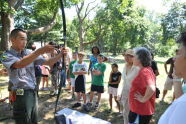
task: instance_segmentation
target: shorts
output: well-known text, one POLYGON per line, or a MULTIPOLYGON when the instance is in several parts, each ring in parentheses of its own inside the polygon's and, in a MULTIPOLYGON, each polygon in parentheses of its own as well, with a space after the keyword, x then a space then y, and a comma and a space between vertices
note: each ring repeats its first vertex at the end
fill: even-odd
POLYGON ((78 92, 85 93, 85 83, 84 76, 83 75, 79 75, 75 80, 75 92, 78 92))
POLYGON ((73 87, 75 87, 75 78, 70 78, 72 88, 73 87))
POLYGON ((164 90, 172 90, 173 83, 173 79, 167 76, 166 82, 165 82, 164 86, 164 90))
POLYGON ((117 96, 117 89, 119 88, 115 88, 110 86, 108 88, 108 93, 114 96, 117 96))
POLYGON ((42 77, 48 77, 48 75, 42 75, 42 77))
POLYGON ((92 93, 93 92, 97 91, 96 92, 100 93, 104 93, 104 86, 100 86, 94 85, 92 83, 91 88, 92 93))

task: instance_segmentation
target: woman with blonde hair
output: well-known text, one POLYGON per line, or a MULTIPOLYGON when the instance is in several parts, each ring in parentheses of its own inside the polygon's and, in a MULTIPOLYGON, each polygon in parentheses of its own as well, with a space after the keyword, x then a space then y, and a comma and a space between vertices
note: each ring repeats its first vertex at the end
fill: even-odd
POLYGON ((128 124, 128 120, 129 108, 129 93, 131 85, 132 80, 134 79, 137 74, 139 69, 137 67, 133 66, 133 61, 134 53, 132 49, 128 49, 123 55, 126 62, 126 63, 124 67, 122 75, 123 82, 124 83, 120 84, 118 91, 118 95, 122 106, 123 106, 123 110, 122 112, 123 114, 124 124, 128 124))

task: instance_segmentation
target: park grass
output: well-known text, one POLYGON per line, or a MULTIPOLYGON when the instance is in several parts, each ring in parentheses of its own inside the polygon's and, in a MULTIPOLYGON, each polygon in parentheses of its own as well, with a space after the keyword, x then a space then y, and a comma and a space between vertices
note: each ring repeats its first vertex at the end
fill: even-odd
MULTIPOLYGON (((116 107, 112 110, 114 111, 110 113, 108 112, 109 108, 108 99, 107 87, 107 83, 109 79, 109 75, 111 71, 111 63, 106 63, 107 68, 105 74, 105 88, 106 90, 102 97, 100 109, 97 111, 93 111, 88 113, 92 116, 97 117, 110 122, 113 124, 123 124, 123 122, 122 117, 119 117, 117 111, 116 107)), ((46 91, 44 92, 40 92, 39 105, 39 123, 42 124, 53 124, 55 123, 53 114, 54 110, 56 97, 51 97, 48 95, 50 91, 46 91)), ((168 92, 166 99, 165 97, 165 102, 160 102, 160 98, 156 100, 156 111, 153 117, 151 124, 156 124, 158 121, 161 115, 170 104, 171 102, 172 96, 172 92, 168 92)), ((157 57, 154 59, 158 61, 158 66, 160 74, 157 78, 157 86, 162 92, 164 84, 164 83, 166 79, 166 74, 164 70, 164 66, 163 64, 167 59, 168 58, 163 58, 157 57)), ((60 110, 67 107, 67 108, 71 108, 71 106, 76 102, 70 99, 71 97, 69 93, 65 90, 63 90, 63 92, 60 97, 60 99, 58 105, 58 110, 60 110)), ((0 89, 1 97, 3 98, 8 96, 7 85, 8 78, 6 77, 2 77, 1 75, 0 80, 0 89)), ((11 111, 4 112, 3 108, 5 103, 0 103, 0 119, 11 115, 11 111)), ((90 87, 91 77, 87 75, 86 77, 87 81, 87 91, 90 91, 90 87)), ((9 124, 14 123, 12 119, 9 119, 0 123, 5 124, 9 124)), ((119 63, 119 69, 122 73, 123 66, 124 68, 124 63, 119 63)), ((81 112, 86 113, 88 112, 86 112, 80 109, 76 109, 81 112)), ((117 57, 117 59, 123 59, 122 55, 121 57, 117 57)), ((161 91, 160 97, 162 97, 162 93, 161 91)), ((115 106, 117 105, 115 103, 114 106, 115 106)))

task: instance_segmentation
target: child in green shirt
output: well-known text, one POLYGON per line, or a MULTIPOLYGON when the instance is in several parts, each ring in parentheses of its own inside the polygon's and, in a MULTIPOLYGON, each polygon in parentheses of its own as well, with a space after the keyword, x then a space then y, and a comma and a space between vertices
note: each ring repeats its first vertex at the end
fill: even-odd
POLYGON ((75 97, 74 93, 75 89, 75 75, 73 73, 73 66, 77 61, 77 53, 75 53, 77 52, 73 53, 73 61, 70 62, 69 67, 70 79, 71 85, 72 95, 72 99, 76 98, 75 97))
POLYGON ((100 54, 99 54, 97 58, 98 59, 98 63, 96 63, 93 67, 93 78, 91 86, 90 99, 90 103, 87 103, 88 106, 91 106, 92 105, 93 95, 94 97, 94 92, 97 92, 98 94, 98 98, 95 106, 96 108, 100 105, 99 104, 101 98, 101 94, 104 93, 104 73, 106 69, 106 65, 103 63, 104 59, 104 56, 100 54))

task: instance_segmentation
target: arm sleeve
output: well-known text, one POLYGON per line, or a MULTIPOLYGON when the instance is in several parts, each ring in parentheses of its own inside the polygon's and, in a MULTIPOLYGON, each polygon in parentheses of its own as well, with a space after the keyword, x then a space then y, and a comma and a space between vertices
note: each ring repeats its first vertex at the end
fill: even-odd
MULTIPOLYGON (((178 99, 172 103, 161 116, 159 120, 158 124, 184 124, 186 121, 185 114, 186 116, 186 106, 185 108, 186 103, 184 102, 178 102, 178 99)), ((179 100, 181 98, 180 96, 179 100)))
POLYGON ((73 73, 77 71, 75 71, 76 69, 76 64, 73 65, 73 70, 72 71, 73 73))
POLYGON ((13 64, 20 60, 20 59, 16 57, 11 54, 6 52, 6 54, 5 52, 2 56, 3 59, 1 60, 3 65, 7 68, 10 69, 13 64))
POLYGON ((171 64, 172 58, 170 58, 164 63, 168 64, 171 64))
POLYGON ((87 71, 88 73, 88 68, 86 63, 84 65, 86 73, 87 71))
POLYGON ((152 74, 154 73, 148 70, 145 70, 141 72, 141 76, 142 76, 144 82, 148 85, 155 85, 155 76, 152 74))
POLYGON ((122 75, 120 71, 118 74, 120 77, 122 75))
POLYGON ((174 111, 172 111, 172 113, 170 117, 169 124, 184 124, 186 121, 185 114, 186 116, 186 111, 185 102, 181 102, 176 105, 178 106, 176 106, 174 111))
POLYGON ((122 73, 122 78, 124 81, 124 76, 126 67, 124 66, 122 73))
POLYGON ((101 72, 104 73, 106 69, 106 66, 105 63, 101 69, 101 72))

